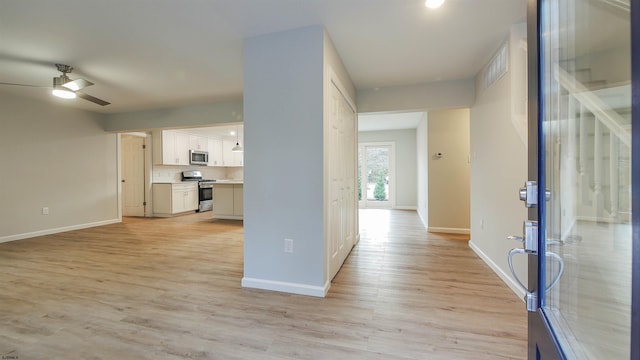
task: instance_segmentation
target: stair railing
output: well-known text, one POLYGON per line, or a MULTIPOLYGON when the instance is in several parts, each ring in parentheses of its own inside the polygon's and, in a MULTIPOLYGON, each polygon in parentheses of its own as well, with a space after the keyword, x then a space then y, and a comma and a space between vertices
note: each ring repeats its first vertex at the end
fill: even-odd
MULTIPOLYGON (((569 102, 577 101, 579 105, 580 120, 578 129, 573 130, 579 132, 579 160, 578 169, 581 188, 581 198, 584 203, 590 197, 588 192, 587 157, 586 130, 585 119, 587 114, 592 113, 595 119, 594 133, 594 166, 593 179, 594 183, 593 192, 593 208, 600 211, 604 208, 604 197, 602 192, 603 184, 602 178, 604 157, 602 140, 605 129, 609 131, 609 171, 610 193, 610 208, 609 215, 615 222, 619 218, 619 201, 618 197, 619 181, 618 169, 620 156, 619 149, 619 143, 631 148, 631 134, 622 124, 626 121, 606 103, 557 64, 555 70, 556 79, 560 85, 570 95, 569 102)), ((604 214, 595 214, 596 218, 601 218, 604 214)), ((571 103, 570 110, 575 107, 571 103)), ((573 114, 574 117, 576 112, 572 110, 573 114)))

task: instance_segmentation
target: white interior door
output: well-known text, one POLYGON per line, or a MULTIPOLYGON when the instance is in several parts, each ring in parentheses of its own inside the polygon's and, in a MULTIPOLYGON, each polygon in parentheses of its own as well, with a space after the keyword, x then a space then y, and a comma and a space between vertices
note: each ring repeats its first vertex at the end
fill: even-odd
POLYGON ((137 136, 123 135, 122 138, 122 202, 122 212, 123 216, 145 216, 144 180, 145 176, 145 156, 144 152, 145 138, 137 136))
POLYGON ((335 83, 331 82, 330 101, 326 126, 327 172, 328 179, 327 232, 329 239, 329 263, 330 279, 336 275, 352 248, 355 242, 357 227, 356 184, 356 161, 355 157, 356 145, 356 112, 335 83))

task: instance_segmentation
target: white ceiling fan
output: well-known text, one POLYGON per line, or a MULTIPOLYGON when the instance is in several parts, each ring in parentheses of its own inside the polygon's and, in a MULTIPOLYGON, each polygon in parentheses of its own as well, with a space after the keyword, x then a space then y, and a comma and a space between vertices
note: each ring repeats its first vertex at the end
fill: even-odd
MULTIPOLYGON (((52 94, 62 98, 70 99, 78 97, 102 106, 110 105, 110 103, 104 100, 92 96, 78 90, 95 84, 85 79, 80 79, 72 80, 66 75, 72 72, 73 67, 63 64, 55 64, 58 71, 62 72, 62 75, 53 78, 53 87, 52 94)), ((44 87, 42 86, 25 84, 0 82, 1 85, 7 85, 37 87, 44 87)))

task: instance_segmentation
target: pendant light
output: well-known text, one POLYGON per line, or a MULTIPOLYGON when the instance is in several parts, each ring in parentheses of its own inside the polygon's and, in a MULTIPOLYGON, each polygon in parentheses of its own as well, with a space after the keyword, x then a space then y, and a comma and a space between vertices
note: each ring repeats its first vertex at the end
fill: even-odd
POLYGON ((230 150, 233 152, 243 152, 243 150, 242 146, 239 145, 239 133, 238 128, 237 126, 236 133, 236 145, 230 150))

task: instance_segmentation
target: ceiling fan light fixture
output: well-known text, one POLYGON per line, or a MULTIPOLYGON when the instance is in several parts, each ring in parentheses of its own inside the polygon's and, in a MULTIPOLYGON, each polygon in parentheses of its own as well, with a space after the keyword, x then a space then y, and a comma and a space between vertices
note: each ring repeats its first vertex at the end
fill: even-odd
POLYGON ((67 89, 55 88, 51 91, 54 96, 66 99, 72 99, 76 98, 76 93, 67 89))
POLYGON ((54 96, 66 99, 71 99, 76 98, 76 93, 70 88, 65 86, 65 84, 70 82, 70 80, 67 76, 63 74, 62 76, 56 77, 53 78, 53 88, 52 93, 54 96))
POLYGON ((434 9, 438 8, 443 4, 445 0, 426 0, 425 5, 427 8, 434 9))
POLYGON ((62 85, 62 86, 72 91, 77 91, 81 89, 75 81, 70 81, 68 82, 62 85))

